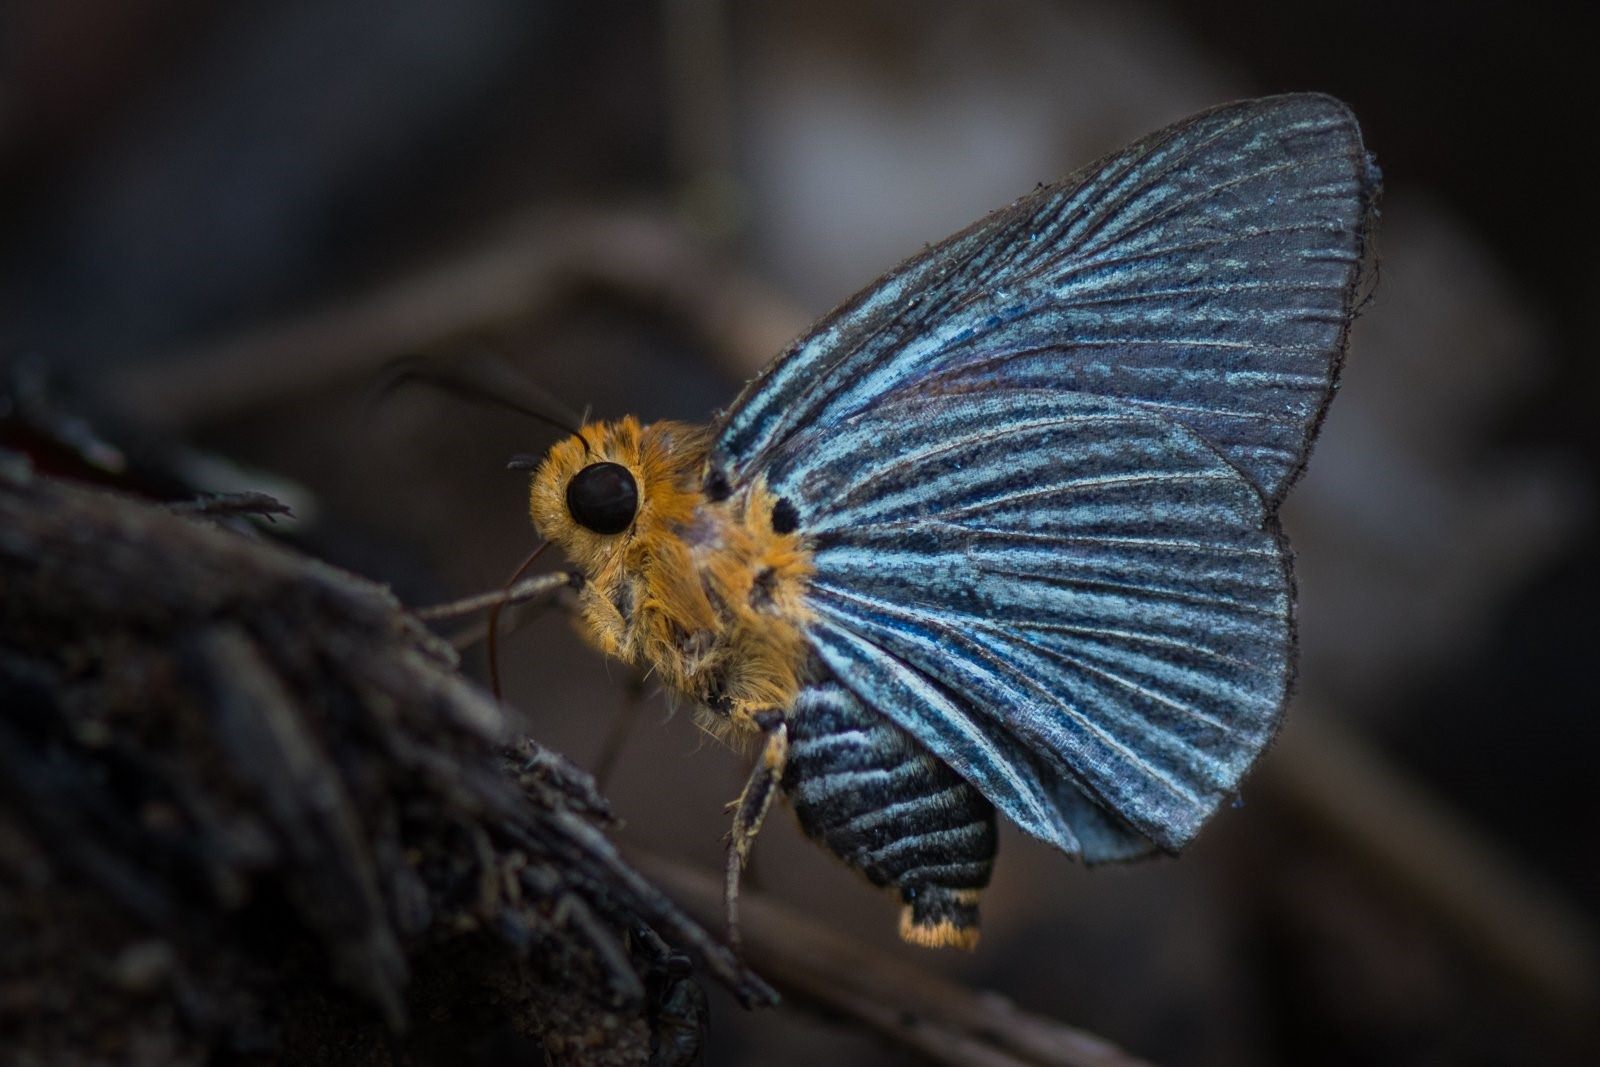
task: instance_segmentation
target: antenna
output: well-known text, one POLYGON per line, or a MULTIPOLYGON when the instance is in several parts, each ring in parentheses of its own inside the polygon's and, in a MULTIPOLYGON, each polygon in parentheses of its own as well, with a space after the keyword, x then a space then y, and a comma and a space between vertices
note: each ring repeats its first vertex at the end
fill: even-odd
POLYGON ((533 384, 504 361, 483 357, 447 360, 439 357, 407 356, 388 363, 372 396, 373 402, 380 401, 401 387, 415 383, 429 384, 468 402, 515 411, 579 438, 587 452, 590 446, 578 430, 581 420, 558 400, 533 384))

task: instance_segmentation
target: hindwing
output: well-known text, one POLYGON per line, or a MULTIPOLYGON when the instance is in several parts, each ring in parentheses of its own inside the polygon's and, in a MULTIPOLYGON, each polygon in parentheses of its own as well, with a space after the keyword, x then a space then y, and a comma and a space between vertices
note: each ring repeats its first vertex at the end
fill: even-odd
POLYGON ((1025 829, 1072 852, 1136 845, 1110 833, 1083 797, 1156 845, 1175 850, 1188 840, 1240 778, 1277 727, 1290 669, 1291 597, 1285 557, 1273 520, 1258 493, 1193 432, 1128 402, 1065 393, 993 388, 948 394, 919 391, 888 399, 837 427, 832 447, 791 451, 768 472, 773 491, 798 501, 813 553, 811 641, 836 679, 926 744, 1025 829))
POLYGON ((813 557, 808 638, 819 662, 859 699, 915 736, 1028 832, 1093 861, 1181 847, 1238 783, 1277 727, 1292 671, 1292 585, 1274 511, 1304 459, 1339 370, 1377 177, 1349 111, 1326 96, 1297 95, 1231 105, 1194 117, 1025 198, 905 263, 829 317, 752 384, 717 425, 710 466, 736 487, 762 479, 795 509, 813 557))

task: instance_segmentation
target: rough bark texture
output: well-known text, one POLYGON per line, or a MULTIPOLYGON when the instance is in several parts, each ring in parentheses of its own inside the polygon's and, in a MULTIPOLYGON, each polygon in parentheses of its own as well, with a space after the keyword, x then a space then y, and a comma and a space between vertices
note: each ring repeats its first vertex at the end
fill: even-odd
POLYGON ((495 1062, 682 1063, 691 1058, 706 1017, 697 973, 728 984, 747 1004, 772 999, 769 989, 620 859, 603 834, 607 809, 586 775, 527 740, 516 747, 502 709, 456 671, 455 655, 378 586, 191 510, 183 512, 47 478, 0 451, 0 1061, 24 1064, 267 1062, 363 1064, 495 1062))

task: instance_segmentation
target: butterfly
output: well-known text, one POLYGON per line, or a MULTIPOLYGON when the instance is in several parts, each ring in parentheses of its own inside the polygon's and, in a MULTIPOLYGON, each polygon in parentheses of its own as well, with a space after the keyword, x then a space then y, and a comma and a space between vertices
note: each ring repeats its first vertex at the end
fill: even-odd
POLYGON ((731 931, 740 871, 775 794, 786 795, 804 831, 876 885, 899 892, 902 936, 920 945, 972 947, 996 852, 996 816, 1090 864, 1180 850, 1238 786, 1281 722, 1293 672, 1295 629, 1290 555, 1276 518, 1334 392, 1355 308, 1379 177, 1350 110, 1326 95, 1298 94, 1234 103, 1195 115, 1011 204, 905 262, 830 314, 761 373, 709 426, 632 419, 587 423, 548 452, 531 476, 530 513, 539 534, 563 550, 583 579, 577 605, 584 630, 602 651, 653 671, 719 734, 759 740, 760 754, 734 810, 726 876, 731 931))

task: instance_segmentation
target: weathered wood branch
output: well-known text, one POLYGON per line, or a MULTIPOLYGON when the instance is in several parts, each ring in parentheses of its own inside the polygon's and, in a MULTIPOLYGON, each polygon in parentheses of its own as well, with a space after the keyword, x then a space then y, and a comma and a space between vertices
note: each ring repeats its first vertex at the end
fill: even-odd
POLYGON ((38 1063, 211 1062, 218 1056, 261 1055, 299 1063, 503 1062, 510 1057, 586 1063, 686 1063, 699 1041, 704 999, 693 975, 711 976, 749 1005, 775 999, 766 985, 617 855, 605 834, 607 807, 586 775, 529 742, 510 749, 513 732, 502 709, 457 673, 454 653, 378 586, 212 520, 39 476, 13 454, 0 454, 0 1048, 38 1063))
MULTIPOLYGON (((912 1049, 932 1062, 958 1067, 1140 1067, 1144 1062, 1095 1034, 1022 1010, 1005 997, 989 991, 972 989, 864 946, 748 887, 740 895, 743 952, 749 961, 776 984, 789 1000, 814 1005, 829 1014, 849 1019, 896 1045, 912 1049)), ((720 882, 713 874, 692 870, 658 857, 635 857, 640 867, 704 921, 713 922, 722 909, 720 882)))

